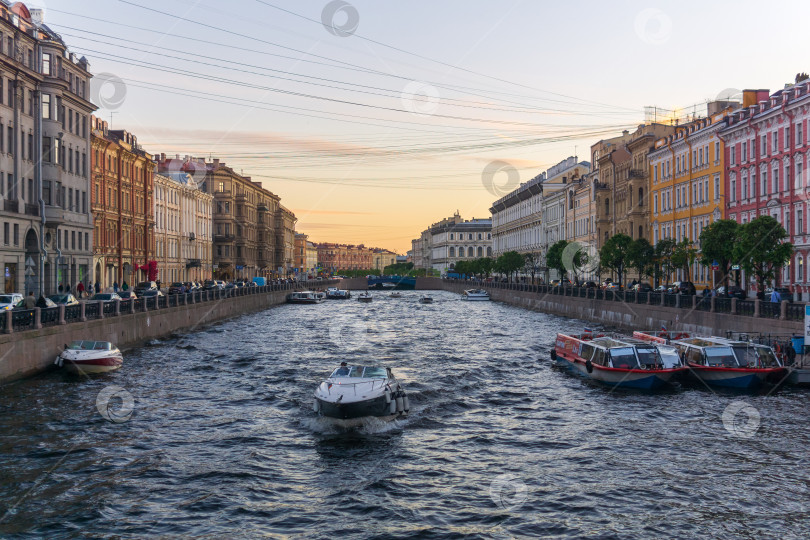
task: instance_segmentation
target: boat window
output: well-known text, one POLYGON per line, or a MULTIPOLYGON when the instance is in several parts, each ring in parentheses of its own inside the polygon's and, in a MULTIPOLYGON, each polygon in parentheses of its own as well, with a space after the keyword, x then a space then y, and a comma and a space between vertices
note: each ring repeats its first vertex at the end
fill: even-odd
POLYGON ((654 347, 638 347, 637 350, 638 359, 642 367, 647 368, 660 368, 661 364, 657 349, 654 347))
POLYGON ((368 378, 386 378, 386 372, 385 368, 375 367, 366 367, 363 377, 368 378))
POLYGON ((707 347, 704 349, 707 359, 707 364, 710 366, 738 367, 738 364, 731 348, 732 347, 707 347))
POLYGON ((77 341, 72 341, 68 347, 68 349, 74 349, 72 350, 82 349, 83 347, 83 342, 79 340, 75 340, 77 341))
POLYGON ((604 366, 605 364, 605 353, 604 349, 599 348, 595 348, 595 351, 592 360, 593 363, 604 366))
POLYGON ((780 367, 781 363, 775 355, 773 351, 770 347, 762 346, 756 346, 755 350, 758 356, 760 364, 760 367, 780 367))
POLYGON ((584 360, 591 360, 593 355, 594 349, 593 345, 583 343, 581 346, 580 357, 584 360))
POLYGON ((674 368, 680 366, 680 358, 677 349, 673 348, 669 348, 659 347, 659 353, 661 357, 662 363, 665 368, 674 368))
POLYGON ((110 343, 106 342, 95 342, 94 349, 95 350, 109 350, 110 348, 110 343))
POLYGON ((618 348, 614 348, 610 349, 610 354, 612 367, 617 368, 635 368, 639 367, 634 351, 632 347, 622 347, 618 348))
POLYGON ((742 345, 737 345, 733 346, 733 350, 738 361, 739 365, 747 367, 758 367, 759 357, 753 347, 744 344, 742 345))

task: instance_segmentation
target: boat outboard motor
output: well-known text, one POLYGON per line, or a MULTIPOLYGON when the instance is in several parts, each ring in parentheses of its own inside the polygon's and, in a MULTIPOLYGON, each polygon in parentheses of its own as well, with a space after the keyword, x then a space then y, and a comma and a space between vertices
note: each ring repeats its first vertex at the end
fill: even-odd
POLYGON ((586 369, 589 374, 593 372, 593 365, 590 359, 588 359, 587 361, 586 359, 585 365, 586 369))
POLYGON ((410 408, 409 403, 409 399, 407 395, 408 394, 404 394, 403 400, 404 404, 404 412, 407 413, 409 412, 410 408))

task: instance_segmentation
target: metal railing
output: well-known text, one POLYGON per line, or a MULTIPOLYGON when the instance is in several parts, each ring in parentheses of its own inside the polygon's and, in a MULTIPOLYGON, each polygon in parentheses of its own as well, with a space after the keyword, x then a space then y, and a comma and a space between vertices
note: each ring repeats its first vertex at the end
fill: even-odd
POLYGON ((48 326, 54 326, 60 324, 60 312, 61 308, 58 306, 54 307, 41 309, 40 316, 40 322, 43 327, 48 326))
POLYGON ((97 319, 99 311, 97 302, 86 302, 85 305, 85 316, 87 320, 97 319))
POLYGON ((12 316, 12 327, 15 332, 34 328, 35 316, 35 310, 14 310, 12 316))
POLYGON ((81 305, 76 305, 72 306, 65 306, 65 323, 71 323, 80 321, 81 317, 81 305))
POLYGON ((115 301, 107 301, 103 303, 103 313, 105 318, 110 317, 115 315, 116 311, 115 301))

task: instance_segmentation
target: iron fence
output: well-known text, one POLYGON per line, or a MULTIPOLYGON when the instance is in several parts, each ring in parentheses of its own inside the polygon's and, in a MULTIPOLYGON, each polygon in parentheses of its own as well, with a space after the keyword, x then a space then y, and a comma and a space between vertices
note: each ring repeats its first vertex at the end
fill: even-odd
POLYGON ((765 302, 760 302, 760 317, 765 318, 779 318, 781 314, 781 303, 765 302))
POLYGON ((731 307, 732 299, 725 297, 715 297, 715 311, 723 313, 731 313, 731 307))
POLYGON ((81 318, 81 305, 75 305, 73 306, 65 306, 65 319, 66 323, 78 322, 81 318))
POLYGON ((34 327, 35 314, 35 310, 13 310, 12 317, 12 327, 15 332, 31 329, 34 327))
POLYGON ((87 320, 97 319, 99 315, 99 307, 97 302, 93 301, 94 302, 87 302, 85 305, 85 316, 87 320))
POLYGON ((664 305, 670 307, 676 307, 677 305, 677 299, 678 295, 674 294, 664 294, 664 305))
POLYGON ((737 300, 737 314, 742 315, 749 316, 753 316, 754 312, 755 301, 751 300, 737 300))
POLYGON ((54 326, 59 324, 60 320, 60 306, 54 307, 41 309, 40 316, 40 322, 43 327, 48 326, 54 326))
POLYGON ((805 304, 789 303, 787 307, 787 320, 801 321, 805 319, 805 304))
POLYGON ((107 301, 103 303, 103 313, 105 318, 115 316, 116 312, 115 305, 115 301, 107 301))

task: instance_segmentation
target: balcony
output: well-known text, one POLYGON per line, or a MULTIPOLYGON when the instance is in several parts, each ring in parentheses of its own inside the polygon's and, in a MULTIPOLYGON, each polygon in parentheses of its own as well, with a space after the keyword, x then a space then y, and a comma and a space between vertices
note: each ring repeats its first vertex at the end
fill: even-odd
POLYGON ((239 193, 235 195, 235 200, 238 202, 247 202, 247 194, 243 192, 244 193, 239 193))
POLYGON ((46 223, 50 226, 57 226, 65 222, 65 210, 58 206, 45 205, 45 215, 46 223))
POLYGON ((231 200, 231 193, 228 189, 228 191, 218 191, 214 192, 215 201, 216 200, 231 200))
POLYGON ((25 204, 25 213, 26 215, 35 216, 39 216, 39 205, 35 204, 25 204))
POLYGON ((267 212, 269 211, 267 205, 264 203, 259 203, 257 206, 257 210, 260 212, 267 212))
POLYGON ((632 178, 644 179, 646 178, 646 174, 644 170, 642 169, 630 169, 629 173, 629 177, 632 178))
POLYGON ((18 212, 19 210, 18 200, 11 200, 8 199, 4 200, 4 210, 8 212, 18 212))
POLYGON ((186 268, 201 268, 201 259, 188 259, 186 264, 186 268))

